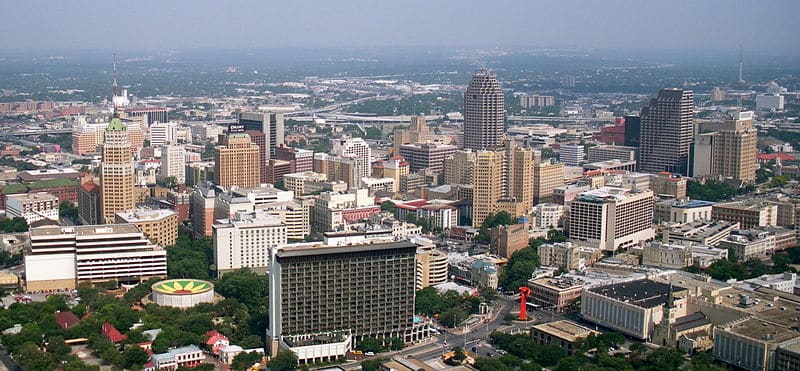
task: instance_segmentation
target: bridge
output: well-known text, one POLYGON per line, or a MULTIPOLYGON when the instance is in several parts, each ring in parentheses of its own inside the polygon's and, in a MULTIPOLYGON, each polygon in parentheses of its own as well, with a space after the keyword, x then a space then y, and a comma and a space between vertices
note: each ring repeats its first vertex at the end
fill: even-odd
POLYGON ((48 130, 35 130, 13 131, 6 131, 0 132, 0 137, 22 137, 34 135, 57 134, 72 134, 72 129, 50 129, 48 130))

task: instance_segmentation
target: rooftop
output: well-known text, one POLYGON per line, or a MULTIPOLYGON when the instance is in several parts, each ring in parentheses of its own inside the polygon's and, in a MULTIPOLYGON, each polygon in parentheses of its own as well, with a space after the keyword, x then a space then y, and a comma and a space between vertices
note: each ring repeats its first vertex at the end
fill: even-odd
POLYGON ((559 320, 559 321, 544 323, 533 326, 533 328, 540 331, 568 341, 573 342, 587 337, 591 334, 600 335, 600 332, 588 328, 568 320, 559 320))
POLYGON ((343 253, 361 253, 375 251, 387 250, 401 248, 407 248, 416 250, 416 245, 407 241, 399 241, 397 242, 383 243, 365 244, 346 246, 329 246, 319 245, 295 244, 285 245, 279 248, 276 254, 278 258, 295 257, 314 255, 345 254, 343 253))
POLYGON ((14 199, 18 201, 47 201, 58 200, 58 197, 46 192, 37 192, 35 193, 20 194, 16 194, 5 196, 9 199, 14 199))
MULTIPOLYGON (((654 281, 648 279, 640 280, 609 285, 590 288, 588 290, 597 294, 643 308, 651 308, 660 306, 667 303, 670 287, 670 285, 654 281)), ((672 286, 673 293, 685 290, 683 287, 672 286)))
POLYGON ((169 209, 134 209, 120 212, 115 213, 126 222, 131 223, 142 222, 157 221, 162 220, 176 214, 175 212, 169 209))
POLYGON ((31 237, 44 236, 54 236, 64 234, 74 234, 80 236, 92 236, 110 234, 137 233, 141 233, 139 229, 133 224, 109 224, 105 225, 92 225, 61 227, 51 227, 35 228, 30 230, 31 237))

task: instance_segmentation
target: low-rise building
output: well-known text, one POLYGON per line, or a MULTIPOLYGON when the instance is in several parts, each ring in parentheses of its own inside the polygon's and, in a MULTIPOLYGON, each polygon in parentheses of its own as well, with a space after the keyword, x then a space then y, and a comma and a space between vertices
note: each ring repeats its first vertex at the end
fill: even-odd
POLYGON ((529 236, 527 224, 515 224, 513 225, 503 225, 492 228, 490 232, 491 238, 491 248, 494 253, 505 258, 509 258, 516 252, 528 246, 529 242, 529 236))
POLYGON ((719 220, 723 220, 740 223, 741 229, 747 229, 770 226, 774 227, 778 225, 778 205, 773 203, 758 199, 750 199, 748 200, 715 204, 712 209, 712 219, 719 220))
POLYGON ((791 272, 783 272, 785 273, 770 275, 763 275, 755 278, 744 280, 749 284, 759 287, 767 287, 771 289, 786 292, 791 294, 795 294, 797 279, 797 273, 791 272))
POLYGON ((585 260, 581 256, 581 247, 569 242, 562 243, 544 244, 538 247, 538 254, 540 258, 541 265, 546 266, 556 267, 567 271, 575 269, 583 268, 585 260))
POLYGON ((151 355, 151 360, 156 370, 174 370, 180 367, 190 368, 201 364, 204 360, 205 356, 201 349, 195 345, 190 345, 169 350, 165 353, 151 355))
POLYGON ((668 226, 664 233, 664 242, 679 244, 687 244, 691 243, 708 246, 717 246, 720 242, 728 237, 735 230, 739 229, 739 222, 718 221, 714 220, 710 221, 698 220, 684 224, 675 224, 668 226))
POLYGON ((534 343, 541 345, 547 345, 554 344, 565 350, 569 356, 574 354, 577 349, 579 342, 585 339, 591 335, 599 336, 601 333, 578 324, 569 320, 559 320, 559 321, 543 323, 531 327, 530 331, 530 335, 534 343))
POLYGON ((434 245, 430 244, 431 245, 421 246, 417 249, 416 258, 416 291, 420 290, 426 287, 432 286, 447 282, 448 276, 448 264, 447 255, 443 252, 436 249, 434 245))
POLYGON ((713 202, 699 200, 679 199, 669 199, 663 201, 657 202, 654 207, 654 221, 657 223, 661 222, 672 223, 681 223, 679 224, 689 223, 700 220, 711 220, 713 202))
POLYGON ((161 247, 165 247, 174 245, 177 239, 178 226, 177 213, 169 209, 136 209, 116 213, 116 223, 128 223, 136 225, 145 235, 151 242, 161 247))
POLYGON ((8 195, 6 199, 6 216, 10 218, 21 217, 25 219, 29 226, 39 221, 59 222, 59 201, 57 197, 45 192, 32 193, 15 195, 8 195))
POLYGON ((649 266, 653 266, 668 269, 682 269, 693 264, 692 250, 691 246, 678 245, 659 242, 651 242, 643 245, 642 260, 642 265, 649 266))
POLYGON ((743 261, 755 258, 756 259, 764 258, 768 255, 774 254, 775 250, 775 236, 766 231, 756 230, 737 230, 732 232, 729 236, 718 244, 719 248, 729 249, 736 258, 743 261))
POLYGON ((530 299, 534 305, 538 305, 550 311, 561 313, 567 311, 581 298, 584 282, 578 278, 566 277, 561 277, 557 278, 542 278, 529 280, 527 285, 531 288, 531 294, 530 299))

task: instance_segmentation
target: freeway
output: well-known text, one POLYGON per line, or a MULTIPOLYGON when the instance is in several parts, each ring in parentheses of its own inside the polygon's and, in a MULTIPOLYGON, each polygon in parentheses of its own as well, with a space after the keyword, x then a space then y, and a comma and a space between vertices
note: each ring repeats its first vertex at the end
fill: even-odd
POLYGON ((613 122, 615 118, 596 118, 574 117, 565 117, 543 116, 522 116, 512 115, 507 117, 508 121, 517 121, 521 122, 532 121, 555 122, 613 122))

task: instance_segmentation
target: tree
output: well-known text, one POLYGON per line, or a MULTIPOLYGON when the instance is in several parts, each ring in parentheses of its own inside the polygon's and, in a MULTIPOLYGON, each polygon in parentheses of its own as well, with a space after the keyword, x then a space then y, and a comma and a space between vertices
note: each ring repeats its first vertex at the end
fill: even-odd
POLYGON ((443 325, 451 328, 455 327, 462 322, 467 318, 467 314, 462 308, 455 307, 441 312, 439 318, 439 322, 443 325))
POLYGON ((69 201, 63 201, 59 203, 59 216, 63 218, 74 218, 78 216, 78 211, 77 207, 75 207, 73 203, 69 201))
POLYGON ((240 269, 235 271, 224 274, 216 283, 216 291, 226 297, 234 298, 235 299, 249 308, 255 308, 261 299, 267 295, 268 290, 267 277, 260 276, 247 269, 240 269))
POLYGON ((20 217, 16 217, 12 218, 6 218, 0 219, 0 232, 5 233, 15 233, 24 232, 28 231, 28 226, 27 222, 24 218, 20 217))
POLYGON ((362 370, 363 371, 379 371, 380 369, 381 364, 387 359, 383 358, 370 358, 372 359, 367 359, 363 361, 360 363, 362 370))
POLYGON ((526 247, 514 253, 510 259, 506 267, 499 277, 499 286, 508 291, 516 291, 517 288, 526 285, 532 274, 540 265, 540 259, 535 249, 530 247, 526 247))
POLYGON ((365 135, 367 139, 372 139, 379 140, 383 138, 383 134, 382 132, 379 128, 373 127, 368 127, 367 126, 365 135))
POLYGON ((298 359, 295 353, 287 350, 279 352, 268 364, 269 369, 273 371, 292 371, 296 369, 298 364, 298 359))
POLYGON ((389 212, 394 213, 396 209, 396 207, 394 203, 388 200, 381 203, 381 210, 389 212))
POLYGON ((369 337, 363 339, 357 343, 357 347, 356 348, 365 352, 370 352, 377 353, 382 350, 382 343, 380 339, 376 338, 369 337))
POLYGON ((234 370, 246 370, 250 367, 256 363, 261 361, 262 357, 262 354, 255 352, 241 352, 234 357, 232 361, 231 368, 234 370))
POLYGON ((161 187, 171 189, 177 187, 178 183, 176 177, 172 176, 168 177, 164 178, 160 177, 156 179, 156 184, 161 187))
POLYGON ((403 340, 398 337, 392 337, 390 340, 390 349, 393 350, 400 350, 404 348, 405 344, 403 340))
POLYGON ((506 365, 497 359, 480 357, 475 362, 472 366, 481 371, 514 371, 514 368, 506 365))
POLYGON ((140 347, 136 345, 129 345, 125 350, 123 354, 124 361, 124 365, 126 368, 130 368, 135 365, 143 365, 149 361, 149 354, 140 347))
POLYGON ((55 336, 48 339, 47 352, 53 355, 56 359, 61 360, 65 359, 67 355, 69 355, 71 348, 65 344, 63 337, 59 336, 55 336))

